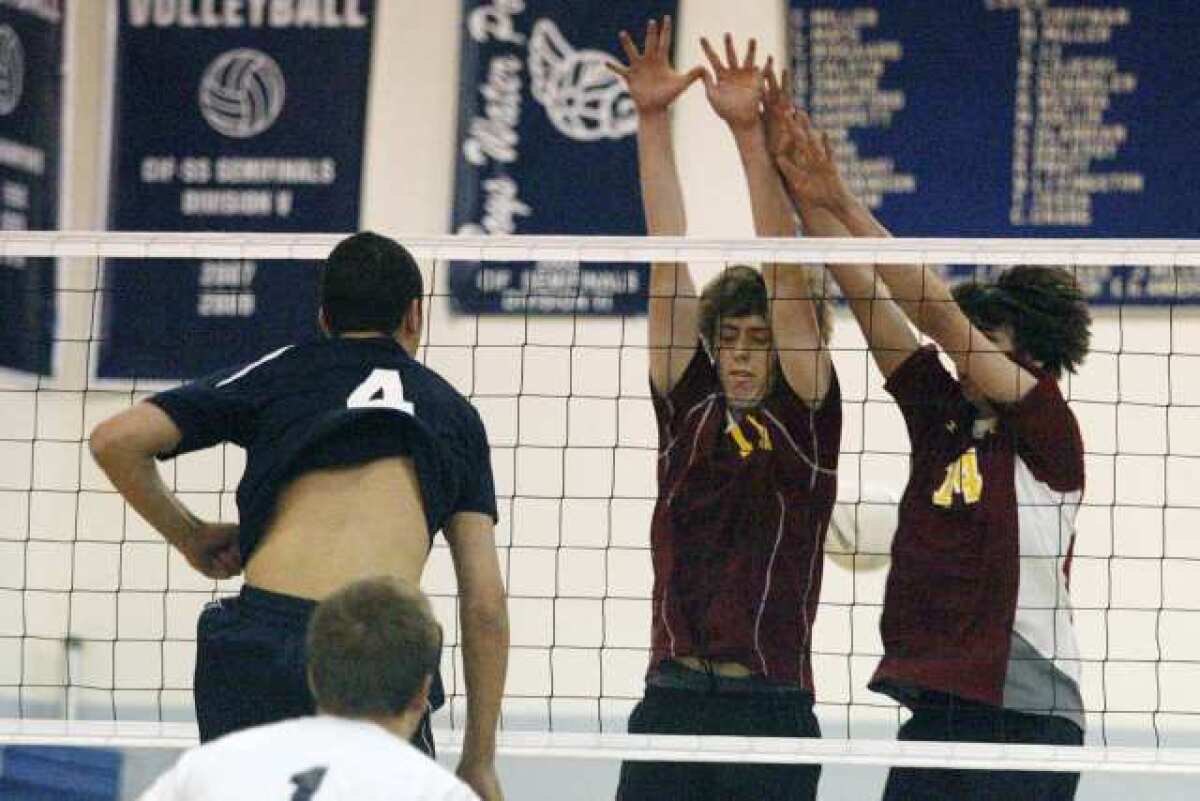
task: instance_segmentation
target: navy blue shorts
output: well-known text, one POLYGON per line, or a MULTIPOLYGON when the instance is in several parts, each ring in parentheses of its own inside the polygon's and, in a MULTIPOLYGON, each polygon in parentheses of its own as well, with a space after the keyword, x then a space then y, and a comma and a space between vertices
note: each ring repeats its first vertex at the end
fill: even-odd
MULTIPOLYGON (((199 617, 197 629, 197 651, 194 681, 194 698, 201 743, 238 730, 316 713, 315 702, 307 684, 305 643, 308 624, 317 602, 243 586, 240 595, 208 604, 199 617)), ((433 757, 434 745, 427 712, 412 740, 413 745, 433 757)), ((441 704, 441 684, 436 678, 430 700, 435 708, 441 704)))
MULTIPOLYGON (((644 696, 631 713, 627 730, 632 734, 690 734, 735 736, 820 737, 820 728, 813 711, 813 694, 796 687, 767 686, 760 678, 734 679, 709 676, 672 663, 665 663, 647 685, 644 696)), ((617 801, 660 801, 664 799, 692 801, 777 800, 814 801, 822 767, 812 764, 752 764, 628 761, 622 764, 617 801)))
MULTIPOLYGON (((898 739, 904 741, 930 741, 1000 743, 1021 743, 1078 746, 1083 744, 1083 732, 1072 720, 1056 716, 1027 714, 962 700, 949 695, 926 693, 908 721, 899 730, 898 739)), ((1043 801, 1073 801, 1079 780, 1079 773, 1057 772, 893 768, 889 773, 883 801, 945 801, 961 799, 1043 801)))

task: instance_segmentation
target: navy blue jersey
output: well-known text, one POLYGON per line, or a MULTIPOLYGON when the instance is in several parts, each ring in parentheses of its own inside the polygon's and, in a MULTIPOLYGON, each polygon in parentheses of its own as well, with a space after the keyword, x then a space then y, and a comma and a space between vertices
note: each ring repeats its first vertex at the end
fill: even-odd
POLYGON ((497 517, 493 477, 485 429, 474 407, 446 381, 408 355, 396 341, 383 337, 367 339, 333 339, 285 347, 247 365, 225 370, 149 398, 165 412, 183 433, 176 450, 158 455, 161 460, 229 441, 247 449, 247 467, 237 490, 242 560, 247 562, 270 521, 280 492, 293 478, 314 469, 361 464, 381 458, 399 456, 413 459, 420 483, 429 532, 434 535, 455 512, 471 511, 497 517))

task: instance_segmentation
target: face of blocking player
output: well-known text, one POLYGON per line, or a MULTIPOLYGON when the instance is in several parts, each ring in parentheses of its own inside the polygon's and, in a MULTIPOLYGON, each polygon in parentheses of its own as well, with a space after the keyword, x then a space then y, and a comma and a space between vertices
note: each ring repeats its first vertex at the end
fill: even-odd
POLYGON ((719 378, 729 406, 733 409, 743 409, 755 406, 765 398, 770 387, 775 357, 770 323, 762 315, 720 317, 716 334, 716 352, 719 378))

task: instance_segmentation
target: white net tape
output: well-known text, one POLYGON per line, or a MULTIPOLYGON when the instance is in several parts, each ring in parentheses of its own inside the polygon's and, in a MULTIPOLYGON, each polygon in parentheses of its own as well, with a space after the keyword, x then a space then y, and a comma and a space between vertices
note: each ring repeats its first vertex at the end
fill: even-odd
MULTIPOLYGON (((930 766, 1117 772, 1200 773, 1200 741, 1200 549, 1195 536, 1200 495, 1192 478, 1200 453, 1200 309, 1166 299, 1158 308, 1098 307, 1090 361, 1063 385, 1084 430, 1089 484, 1080 515, 1073 592, 1083 663, 1089 746, 1068 749, 1023 745, 893 743, 889 741, 904 713, 864 687, 881 649, 876 630, 887 558, 851 535, 827 565, 814 638, 818 713, 828 738, 808 740, 617 735, 639 693, 647 656, 649 584, 647 525, 653 498, 654 425, 645 384, 645 319, 535 318, 455 320, 442 310, 432 316, 426 338, 428 362, 478 403, 492 438, 502 519, 500 537, 513 614, 513 652, 500 752, 513 756, 930 766)), ((101 259, 322 259, 341 237, 331 235, 7 233, 0 234, 0 257, 59 257, 59 357, 52 377, 2 376, 0 398, 0 715, 110 715, 119 721, 0 720, 0 743, 182 747, 194 742, 193 723, 135 722, 124 717, 188 718, 193 617, 204 601, 237 588, 199 579, 118 503, 83 446, 90 424, 140 397, 143 384, 96 380, 91 371, 100 315, 101 259), (128 715, 122 699, 139 698, 128 715)), ((983 265, 1048 264, 1101 269, 1110 265, 1148 268, 1163 286, 1200 287, 1200 240, 995 240, 989 239, 723 240, 591 237, 399 237, 436 276, 431 291, 442 301, 447 260, 639 263, 683 260, 711 273, 730 263, 775 261, 983 265)), ((832 345, 846 404, 839 510, 861 521, 895 502, 861 495, 871 476, 905 473, 908 445, 852 319, 841 314, 832 345)), ((435 547, 426 588, 447 625, 449 708, 438 721, 440 746, 453 752, 460 741, 462 697, 452 575, 444 546, 435 547)), ((241 461, 228 453, 169 466, 169 476, 191 501, 228 514, 241 461)))

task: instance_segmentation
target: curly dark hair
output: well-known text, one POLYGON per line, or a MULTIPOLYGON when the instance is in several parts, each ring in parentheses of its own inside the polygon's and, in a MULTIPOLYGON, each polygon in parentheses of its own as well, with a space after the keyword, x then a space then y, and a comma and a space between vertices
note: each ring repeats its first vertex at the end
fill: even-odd
MULTIPOLYGON (((764 278, 758 270, 746 265, 731 265, 722 270, 720 274, 707 283, 701 293, 699 304, 699 332, 711 350, 716 347, 719 318, 758 315, 770 320, 769 298, 764 278)), ((814 287, 813 298, 821 341, 827 343, 832 329, 832 312, 828 301, 819 287, 814 287)), ((797 265, 783 269, 800 269, 797 265)))
POLYGON ((954 287, 953 296, 975 327, 985 331, 1007 328, 1011 331, 1015 347, 1023 355, 1039 363, 1055 377, 1060 377, 1064 370, 1074 373, 1088 353, 1092 318, 1086 301, 1072 271, 1062 267, 1016 266, 1005 271, 991 284, 968 282, 954 287))

